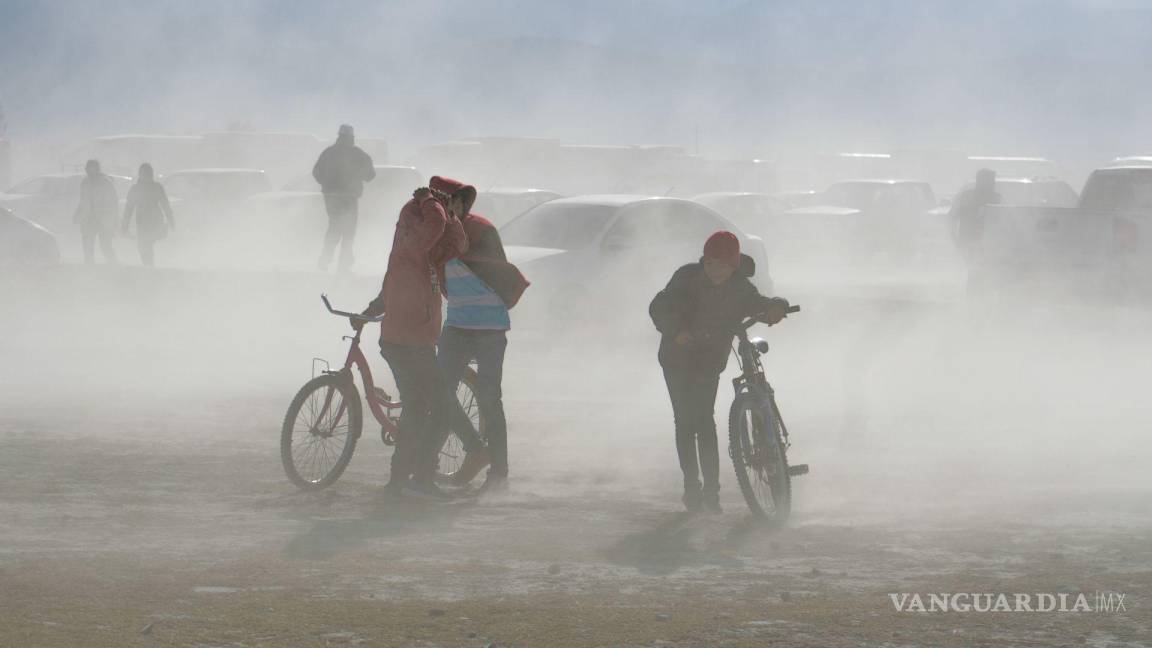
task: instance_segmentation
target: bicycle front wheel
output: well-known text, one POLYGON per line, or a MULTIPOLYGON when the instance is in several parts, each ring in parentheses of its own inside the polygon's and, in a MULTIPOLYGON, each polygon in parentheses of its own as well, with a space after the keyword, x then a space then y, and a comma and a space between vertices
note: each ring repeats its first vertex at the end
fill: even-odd
POLYGON ((762 406, 751 395, 741 394, 731 406, 729 421, 730 453, 742 493, 753 514, 776 524, 783 524, 789 516, 791 507, 791 487, 786 456, 782 440, 779 415, 771 401, 762 406))
POLYGON ((293 399, 283 422, 281 442, 281 456, 284 469, 290 480, 301 489, 313 490, 325 488, 333 483, 342 475, 350 460, 361 432, 362 418, 362 407, 359 394, 350 379, 337 374, 325 374, 311 380, 303 386, 293 399))

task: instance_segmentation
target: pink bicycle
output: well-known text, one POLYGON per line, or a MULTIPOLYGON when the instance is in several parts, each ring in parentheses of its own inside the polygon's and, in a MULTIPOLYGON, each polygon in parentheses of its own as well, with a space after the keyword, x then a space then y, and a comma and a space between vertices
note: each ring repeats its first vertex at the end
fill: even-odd
MULTIPOLYGON (((297 393, 290 404, 283 423, 281 439, 281 459, 288 478, 301 489, 315 490, 325 488, 338 480, 348 466, 362 431, 363 413, 361 398, 354 379, 353 367, 358 368, 369 409, 381 427, 381 438, 386 445, 394 445, 402 405, 374 383, 368 361, 359 346, 362 326, 351 336, 343 336, 351 342, 343 368, 332 370, 327 360, 313 358, 313 377, 297 393), (317 376, 316 368, 318 364, 324 367, 317 376)), ((465 418, 481 440, 485 440, 483 421, 475 395, 476 373, 470 365, 456 389, 457 402, 466 417, 454 417, 457 425, 465 418)), ((457 434, 448 434, 441 447, 437 467, 438 478, 449 478, 459 467, 465 453, 457 434)), ((333 309, 326 296, 322 295, 323 303, 332 314, 366 324, 381 321, 384 316, 372 317, 333 309)))

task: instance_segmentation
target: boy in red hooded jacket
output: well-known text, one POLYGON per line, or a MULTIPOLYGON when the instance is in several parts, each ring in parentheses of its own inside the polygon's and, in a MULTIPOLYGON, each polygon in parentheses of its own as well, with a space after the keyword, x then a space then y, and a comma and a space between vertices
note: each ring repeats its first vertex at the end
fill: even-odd
POLYGON ((441 384, 436 358, 436 347, 441 325, 441 287, 445 262, 462 254, 468 245, 459 217, 463 210, 463 197, 446 194, 441 186, 430 189, 419 189, 400 211, 386 274, 379 294, 363 312, 370 315, 384 314, 380 339, 381 354, 387 360, 396 380, 403 406, 387 491, 394 493, 404 492, 438 498, 447 497, 433 482, 436 448, 431 448, 432 411, 439 403, 441 384))

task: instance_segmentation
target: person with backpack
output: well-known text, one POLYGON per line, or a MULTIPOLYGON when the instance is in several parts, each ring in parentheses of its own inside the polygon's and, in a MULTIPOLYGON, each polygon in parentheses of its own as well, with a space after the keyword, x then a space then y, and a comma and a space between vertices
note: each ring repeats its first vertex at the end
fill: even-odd
POLYGON ((732 341, 738 326, 746 317, 757 317, 771 326, 786 316, 789 303, 783 298, 762 296, 750 280, 756 269, 751 257, 741 254, 739 240, 732 232, 718 231, 706 240, 701 261, 683 266, 676 271, 667 285, 650 303, 649 314, 661 336, 658 359, 662 367, 674 414, 676 445, 683 477, 683 503, 689 512, 722 512, 719 500, 719 457, 714 411, 720 373, 726 368, 732 341))
POLYGON ((459 217, 469 243, 460 257, 446 262, 443 287, 447 302, 447 313, 436 351, 443 384, 444 405, 439 410, 437 451, 450 430, 459 437, 466 452, 463 462, 450 479, 457 487, 467 484, 486 466, 490 466, 482 491, 488 492, 506 489, 508 471, 507 427, 502 398, 502 374, 510 320, 509 309, 516 305, 529 283, 515 266, 508 262, 498 231, 487 219, 470 211, 476 197, 476 188, 454 180, 437 176, 430 183, 431 192, 442 197, 463 195, 459 217), (486 447, 456 398, 456 389, 468 364, 473 358, 477 364, 477 403, 485 424, 486 447))

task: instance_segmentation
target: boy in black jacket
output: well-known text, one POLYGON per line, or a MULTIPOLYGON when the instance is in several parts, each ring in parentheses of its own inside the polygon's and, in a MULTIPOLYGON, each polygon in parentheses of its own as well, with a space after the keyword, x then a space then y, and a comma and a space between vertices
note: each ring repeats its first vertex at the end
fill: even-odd
POLYGON ((714 411, 720 373, 725 369, 736 328, 744 318, 756 316, 771 326, 785 317, 789 303, 784 299, 763 297, 749 279, 755 272, 753 259, 740 253, 739 241, 732 232, 720 231, 708 237, 701 262, 686 265, 677 270, 666 287, 655 296, 649 307, 650 317, 662 335, 658 358, 663 369, 673 408, 678 456, 684 477, 683 503, 689 511, 721 512, 719 501, 719 460, 714 411))

